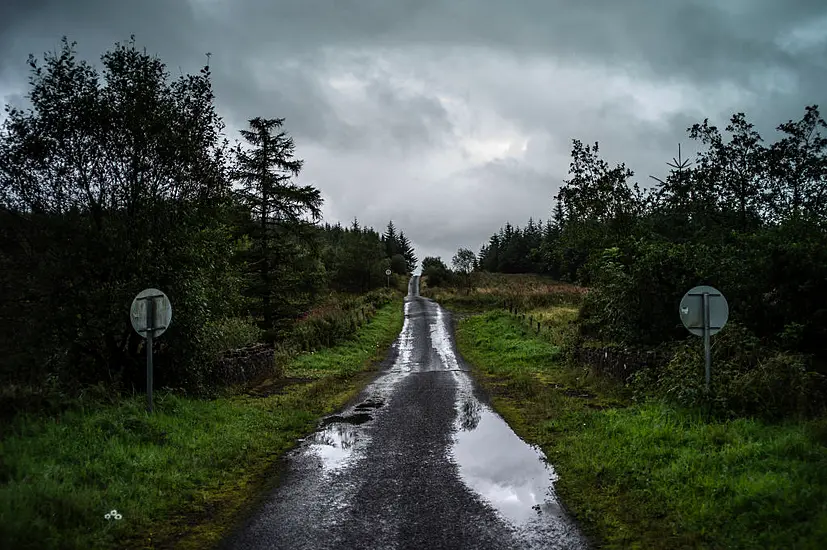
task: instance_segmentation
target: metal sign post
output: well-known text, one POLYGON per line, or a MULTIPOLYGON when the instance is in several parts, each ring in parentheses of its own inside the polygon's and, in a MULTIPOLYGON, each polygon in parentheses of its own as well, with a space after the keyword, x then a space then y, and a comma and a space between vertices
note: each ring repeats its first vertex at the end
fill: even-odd
POLYGON ((391 273, 392 273, 390 269, 387 269, 385 272, 385 273, 387 277, 387 286, 389 289, 389 281, 391 273))
POLYGON ((147 365, 147 409, 150 413, 153 412, 153 344, 154 322, 154 297, 143 298, 147 301, 146 314, 147 365))
POLYGON ((680 316, 684 325, 692 334, 703 337, 705 357, 705 379, 707 393, 710 389, 711 373, 711 346, 710 337, 720 331, 725 325, 728 319, 729 310, 727 301, 721 292, 711 286, 698 286, 687 292, 681 301, 679 309, 680 316))
POLYGON ((710 319, 709 302, 710 294, 704 291, 703 298, 704 340, 705 358, 705 378, 706 390, 709 392, 711 376, 711 355, 710 332, 710 319))
POLYGON ((147 340, 146 344, 147 354, 147 411, 153 413, 153 337, 160 336, 168 328, 172 317, 172 309, 168 297, 162 292, 156 289, 146 289, 137 295, 133 301, 130 311, 130 319, 134 329, 147 340))

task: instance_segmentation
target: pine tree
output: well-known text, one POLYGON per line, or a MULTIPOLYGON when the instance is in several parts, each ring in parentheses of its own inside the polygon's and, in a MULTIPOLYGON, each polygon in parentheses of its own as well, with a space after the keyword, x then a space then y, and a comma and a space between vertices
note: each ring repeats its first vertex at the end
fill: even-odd
POLYGON ((273 305, 278 287, 274 278, 278 262, 286 260, 277 254, 288 234, 297 235, 307 224, 306 218, 308 214, 315 223, 321 216, 322 199, 319 190, 311 186, 299 186, 291 181, 301 170, 304 161, 294 158, 295 145, 292 138, 283 131, 274 134, 283 124, 284 118, 268 119, 257 117, 249 121, 250 129, 241 131, 242 136, 252 148, 244 149, 239 146, 236 152, 236 162, 232 172, 233 179, 243 184, 239 194, 242 201, 251 211, 253 225, 250 235, 253 243, 248 264, 254 271, 256 282, 253 288, 253 294, 266 329, 272 328, 275 322, 273 305))
POLYGON ((388 224, 386 231, 382 237, 385 247, 386 255, 390 258, 399 253, 400 253, 398 236, 392 220, 388 224))
POLYGON ((407 264, 407 269, 409 273, 416 269, 417 263, 417 258, 411 243, 408 238, 404 234, 404 232, 400 232, 398 238, 399 253, 404 257, 407 264))

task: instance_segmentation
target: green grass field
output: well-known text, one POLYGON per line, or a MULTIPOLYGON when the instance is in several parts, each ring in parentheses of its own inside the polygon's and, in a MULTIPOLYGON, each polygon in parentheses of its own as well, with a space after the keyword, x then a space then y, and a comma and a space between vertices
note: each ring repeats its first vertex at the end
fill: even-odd
MULTIPOLYGON (((480 379, 492 395, 494 404, 520 436, 541 446, 560 476, 555 489, 586 531, 604 548, 676 549, 680 548, 779 549, 814 549, 827 547, 827 424, 826 420, 769 424, 753 420, 707 421, 694 412, 676 410, 662 403, 633 404, 615 383, 587 378, 583 369, 563 367, 554 333, 537 335, 507 313, 495 311, 462 320, 458 329, 458 345, 462 355, 476 367, 480 379)), ((564 311, 557 318, 571 318, 564 311)))
POLYGON ((0 445, 0 548, 13 549, 75 549, 156 547, 203 548, 217 542, 239 512, 273 476, 273 464, 297 439, 314 430, 318 418, 339 408, 360 389, 369 368, 399 333, 402 323, 401 299, 381 308, 371 322, 361 328, 354 339, 332 348, 300 356, 287 368, 287 376, 309 376, 314 380, 284 388, 282 392, 264 397, 241 396, 211 400, 188 399, 170 394, 157 394, 155 415, 144 412, 144 396, 124 400, 117 406, 71 411, 58 418, 29 417, 17 419, 6 431, 0 445), (104 515, 115 508, 122 516, 122 520, 105 520, 104 515))

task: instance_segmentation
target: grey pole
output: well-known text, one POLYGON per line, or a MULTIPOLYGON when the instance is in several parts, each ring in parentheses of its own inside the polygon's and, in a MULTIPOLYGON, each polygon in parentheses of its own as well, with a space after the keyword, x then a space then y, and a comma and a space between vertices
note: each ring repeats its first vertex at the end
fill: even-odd
POLYGON ((154 307, 154 298, 150 298, 147 302, 147 383, 147 409, 149 413, 153 413, 153 344, 154 320, 155 316, 154 307))
POLYGON ((704 325, 703 334, 705 354, 705 370, 706 390, 708 393, 710 389, 711 367, 710 331, 709 293, 705 292, 703 295, 703 313, 702 311, 704 325))

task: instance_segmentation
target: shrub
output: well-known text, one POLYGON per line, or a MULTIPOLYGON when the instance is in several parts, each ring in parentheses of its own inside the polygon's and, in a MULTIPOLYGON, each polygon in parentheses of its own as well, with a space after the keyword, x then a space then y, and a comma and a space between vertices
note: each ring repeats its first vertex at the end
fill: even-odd
POLYGON ((684 293, 696 285, 712 285, 724 293, 730 305, 730 318, 746 326, 763 341, 785 347, 789 351, 825 356, 824 341, 827 337, 827 251, 823 235, 815 230, 809 233, 793 228, 778 227, 751 235, 734 233, 722 234, 719 240, 706 243, 674 243, 662 241, 631 241, 595 256, 589 266, 594 286, 585 301, 581 316, 583 335, 630 344, 656 345, 664 341, 680 341, 686 334, 676 311, 684 293))
POLYGON ((205 328, 204 338, 206 339, 210 351, 217 353, 228 350, 241 348, 252 345, 261 341, 262 332, 253 318, 230 317, 211 322, 205 328))
POLYGON ((704 350, 701 339, 694 337, 676 345, 671 361, 661 370, 646 369, 635 376, 633 384, 637 396, 658 396, 682 406, 708 408, 715 414, 725 416, 753 416, 768 419, 777 419, 787 415, 814 416, 824 411, 827 400, 827 377, 809 370, 809 357, 770 349, 763 346, 758 338, 742 325, 732 322, 713 338, 710 393, 705 390, 704 350))

